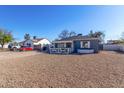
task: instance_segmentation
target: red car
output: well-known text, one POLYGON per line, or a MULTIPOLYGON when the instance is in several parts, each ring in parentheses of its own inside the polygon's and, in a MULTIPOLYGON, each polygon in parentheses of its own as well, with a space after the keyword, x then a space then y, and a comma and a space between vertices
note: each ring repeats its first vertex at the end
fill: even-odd
POLYGON ((23 45, 20 49, 20 51, 32 51, 34 49, 32 47, 24 46, 23 45))

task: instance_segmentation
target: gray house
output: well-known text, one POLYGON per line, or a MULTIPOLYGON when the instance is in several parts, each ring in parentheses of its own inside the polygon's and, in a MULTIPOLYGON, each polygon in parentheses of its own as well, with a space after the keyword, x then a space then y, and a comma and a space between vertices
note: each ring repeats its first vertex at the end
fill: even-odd
POLYGON ((50 49, 50 53, 57 53, 62 54, 63 52, 63 54, 78 53, 98 53, 99 51, 99 39, 97 38, 92 38, 88 36, 77 35, 79 36, 74 36, 67 38, 59 40, 53 41, 52 43, 53 45, 50 49))

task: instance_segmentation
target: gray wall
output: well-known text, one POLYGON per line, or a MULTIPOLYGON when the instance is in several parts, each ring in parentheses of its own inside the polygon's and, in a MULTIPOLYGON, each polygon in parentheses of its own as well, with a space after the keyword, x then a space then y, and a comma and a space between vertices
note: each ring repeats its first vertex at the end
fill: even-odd
MULTIPOLYGON (((90 48, 94 49, 94 51, 96 54, 99 50, 99 42, 96 40, 91 40, 90 43, 90 48)), ((80 42, 81 41, 74 41, 74 52, 77 52, 77 49, 81 49, 80 42)))
POLYGON ((90 43, 90 47, 93 48, 95 53, 99 52, 99 44, 98 40, 91 40, 90 43))
POLYGON ((76 52, 78 51, 76 50, 81 48, 80 43, 80 41, 74 41, 74 52, 76 52))

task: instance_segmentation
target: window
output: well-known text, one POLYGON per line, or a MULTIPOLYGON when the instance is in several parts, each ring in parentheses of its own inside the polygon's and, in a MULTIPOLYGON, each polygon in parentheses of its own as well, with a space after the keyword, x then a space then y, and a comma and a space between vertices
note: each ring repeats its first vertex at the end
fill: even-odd
POLYGON ((58 46, 58 48, 64 48, 64 43, 59 43, 58 46))
POLYGON ((58 44, 57 43, 54 44, 56 49, 57 47, 58 49, 58 44))
POLYGON ((73 44, 69 43, 66 43, 66 48, 71 48, 71 45, 73 44))
POLYGON ((90 42, 88 41, 81 41, 81 48, 90 48, 90 42))
POLYGON ((64 43, 55 43, 55 48, 64 48, 64 43))
POLYGON ((31 44, 29 43, 26 44, 28 45, 26 46, 31 47, 31 44))

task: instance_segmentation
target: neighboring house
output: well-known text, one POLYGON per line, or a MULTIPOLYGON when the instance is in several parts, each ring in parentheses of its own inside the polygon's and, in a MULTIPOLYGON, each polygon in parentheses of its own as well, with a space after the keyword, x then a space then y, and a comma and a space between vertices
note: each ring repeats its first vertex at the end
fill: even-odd
POLYGON ((23 46, 33 47, 33 42, 30 38, 29 40, 27 40, 20 42, 20 45, 23 46))
POLYGON ((46 46, 51 44, 51 43, 48 39, 42 38, 38 38, 31 40, 33 41, 34 49, 42 49, 46 46))
POLYGON ((63 53, 67 54, 72 53, 95 53, 99 52, 99 39, 97 38, 92 38, 88 36, 87 36, 77 35, 79 36, 74 36, 67 38, 59 40, 54 41, 52 42, 53 46, 54 47, 50 48, 50 53, 61 53, 59 54, 63 53))
POLYGON ((21 47, 22 46, 25 46, 32 47, 37 50, 40 50, 44 47, 52 43, 48 40, 44 38, 34 38, 36 39, 31 39, 20 42, 21 47))
POLYGON ((107 40, 107 44, 119 44, 120 42, 120 40, 107 40))

